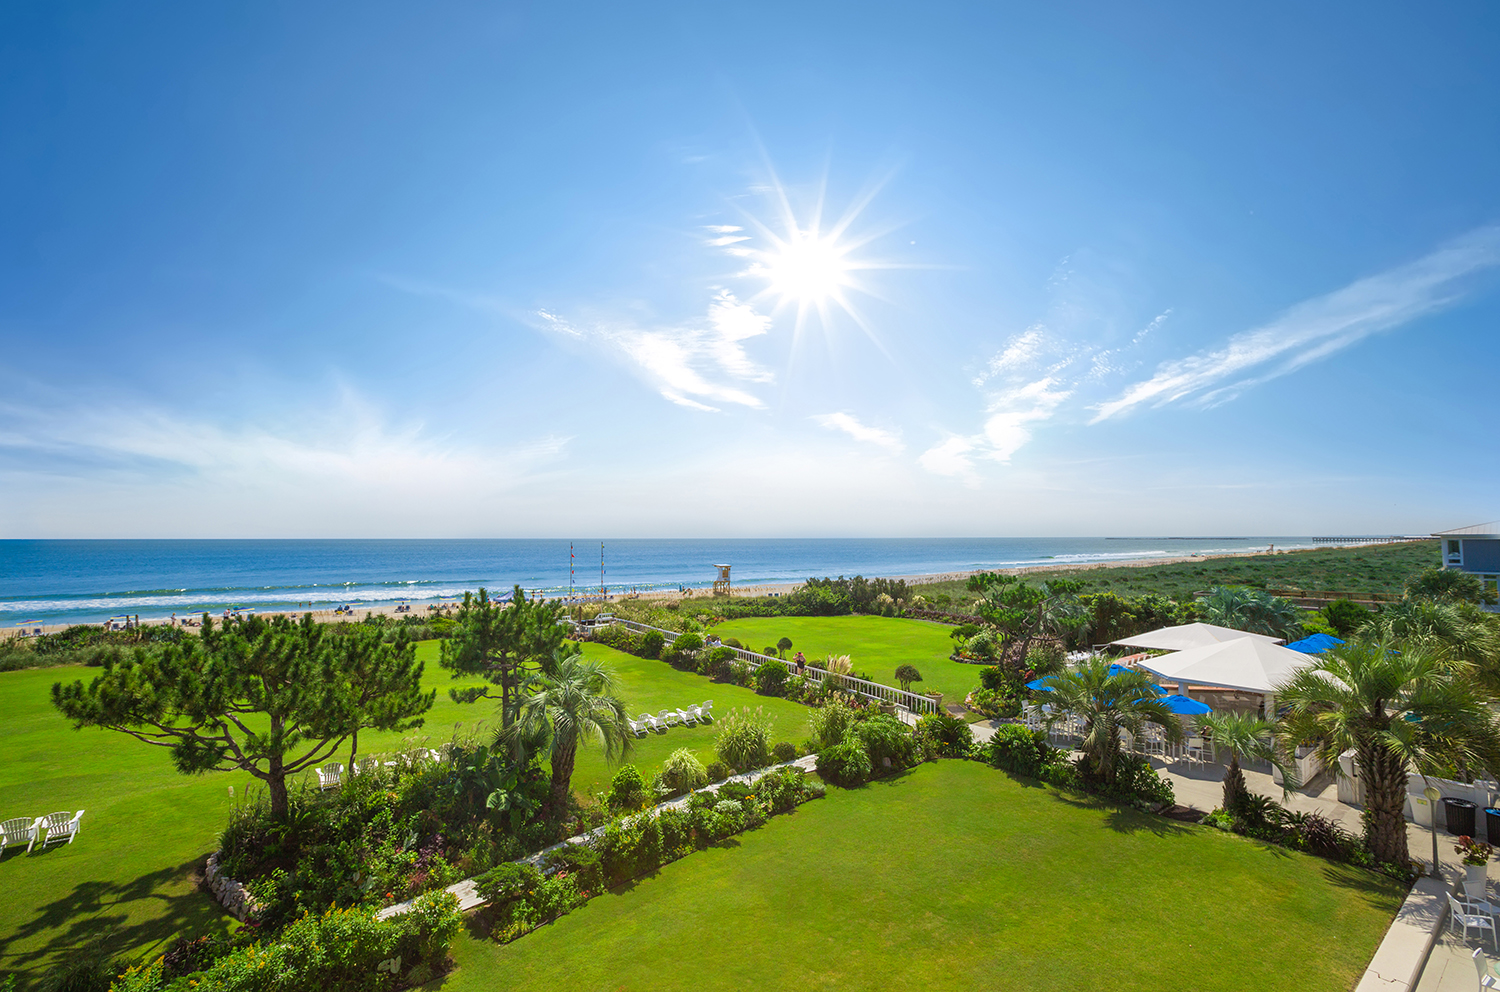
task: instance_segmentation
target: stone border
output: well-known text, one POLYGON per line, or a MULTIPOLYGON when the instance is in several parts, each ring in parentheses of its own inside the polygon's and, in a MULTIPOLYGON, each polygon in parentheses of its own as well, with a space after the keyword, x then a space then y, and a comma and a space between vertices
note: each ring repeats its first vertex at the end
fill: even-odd
POLYGON ((204 877, 213 894, 223 907, 242 922, 260 907, 244 884, 220 873, 219 868, 219 852, 213 852, 207 860, 204 877))
POLYGON ((1423 876, 1416 881, 1355 989, 1355 992, 1415 992, 1436 939, 1446 919, 1450 886, 1446 879, 1423 876))

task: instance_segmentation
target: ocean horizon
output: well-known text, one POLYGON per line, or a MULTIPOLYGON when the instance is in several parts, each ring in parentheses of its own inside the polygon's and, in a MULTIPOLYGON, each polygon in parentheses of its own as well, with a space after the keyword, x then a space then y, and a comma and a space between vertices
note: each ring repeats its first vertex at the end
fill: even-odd
POLYGON ((1239 537, 656 539, 553 540, 526 539, 0 540, 0 626, 96 622, 131 613, 144 620, 236 608, 264 610, 376 606, 408 601, 416 605, 450 599, 481 587, 508 592, 515 585, 550 596, 615 594, 639 590, 710 587, 716 563, 731 564, 734 586, 792 583, 823 576, 895 577, 1041 565, 1080 564, 1257 551, 1272 545, 1289 550, 1314 546, 1311 537, 1245 536, 1239 537))

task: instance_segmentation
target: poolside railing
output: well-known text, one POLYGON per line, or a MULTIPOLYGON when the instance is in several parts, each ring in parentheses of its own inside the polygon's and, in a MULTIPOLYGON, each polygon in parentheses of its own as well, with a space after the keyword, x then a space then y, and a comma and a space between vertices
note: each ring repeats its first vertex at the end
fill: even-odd
MULTIPOLYGON (((789 666, 794 674, 863 698, 894 705, 919 714, 939 712, 938 701, 931 697, 848 675, 832 673, 808 663, 800 674, 784 660, 740 648, 729 647, 737 657, 751 665, 752 669, 773 661, 789 666)), ((674 642, 680 634, 676 632, 621 618, 611 618, 602 625, 617 624, 639 633, 654 631, 662 634, 668 643, 674 642)))

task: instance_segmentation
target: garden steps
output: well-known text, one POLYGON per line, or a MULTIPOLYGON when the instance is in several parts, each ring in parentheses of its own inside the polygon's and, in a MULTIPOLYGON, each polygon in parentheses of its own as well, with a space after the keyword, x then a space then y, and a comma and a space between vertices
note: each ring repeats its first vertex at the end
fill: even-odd
MULTIPOLYGON (((815 770, 817 755, 808 755, 789 762, 781 763, 753 771, 739 774, 695 791, 715 793, 725 783, 738 782, 750 785, 765 775, 786 767, 794 767, 806 773, 815 770)), ((547 847, 515 863, 539 865, 550 855, 565 846, 583 843, 609 829, 607 824, 547 847)), ((460 911, 467 912, 486 903, 477 890, 475 879, 470 878, 444 889, 458 898, 460 911)), ((386 907, 375 914, 379 920, 410 912, 417 900, 413 899, 386 907)), ((640 815, 654 816, 663 810, 685 807, 693 792, 676 799, 658 805, 640 815)))

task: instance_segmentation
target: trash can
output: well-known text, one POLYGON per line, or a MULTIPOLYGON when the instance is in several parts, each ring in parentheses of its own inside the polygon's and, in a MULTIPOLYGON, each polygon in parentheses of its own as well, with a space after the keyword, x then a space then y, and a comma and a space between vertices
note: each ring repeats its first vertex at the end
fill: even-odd
POLYGON ((1492 844, 1500 842, 1500 808, 1488 807, 1485 810, 1486 817, 1487 835, 1492 844))
POLYGON ((1447 832, 1459 836, 1474 836, 1477 805, 1470 801, 1446 796, 1442 800, 1446 821, 1447 832))

